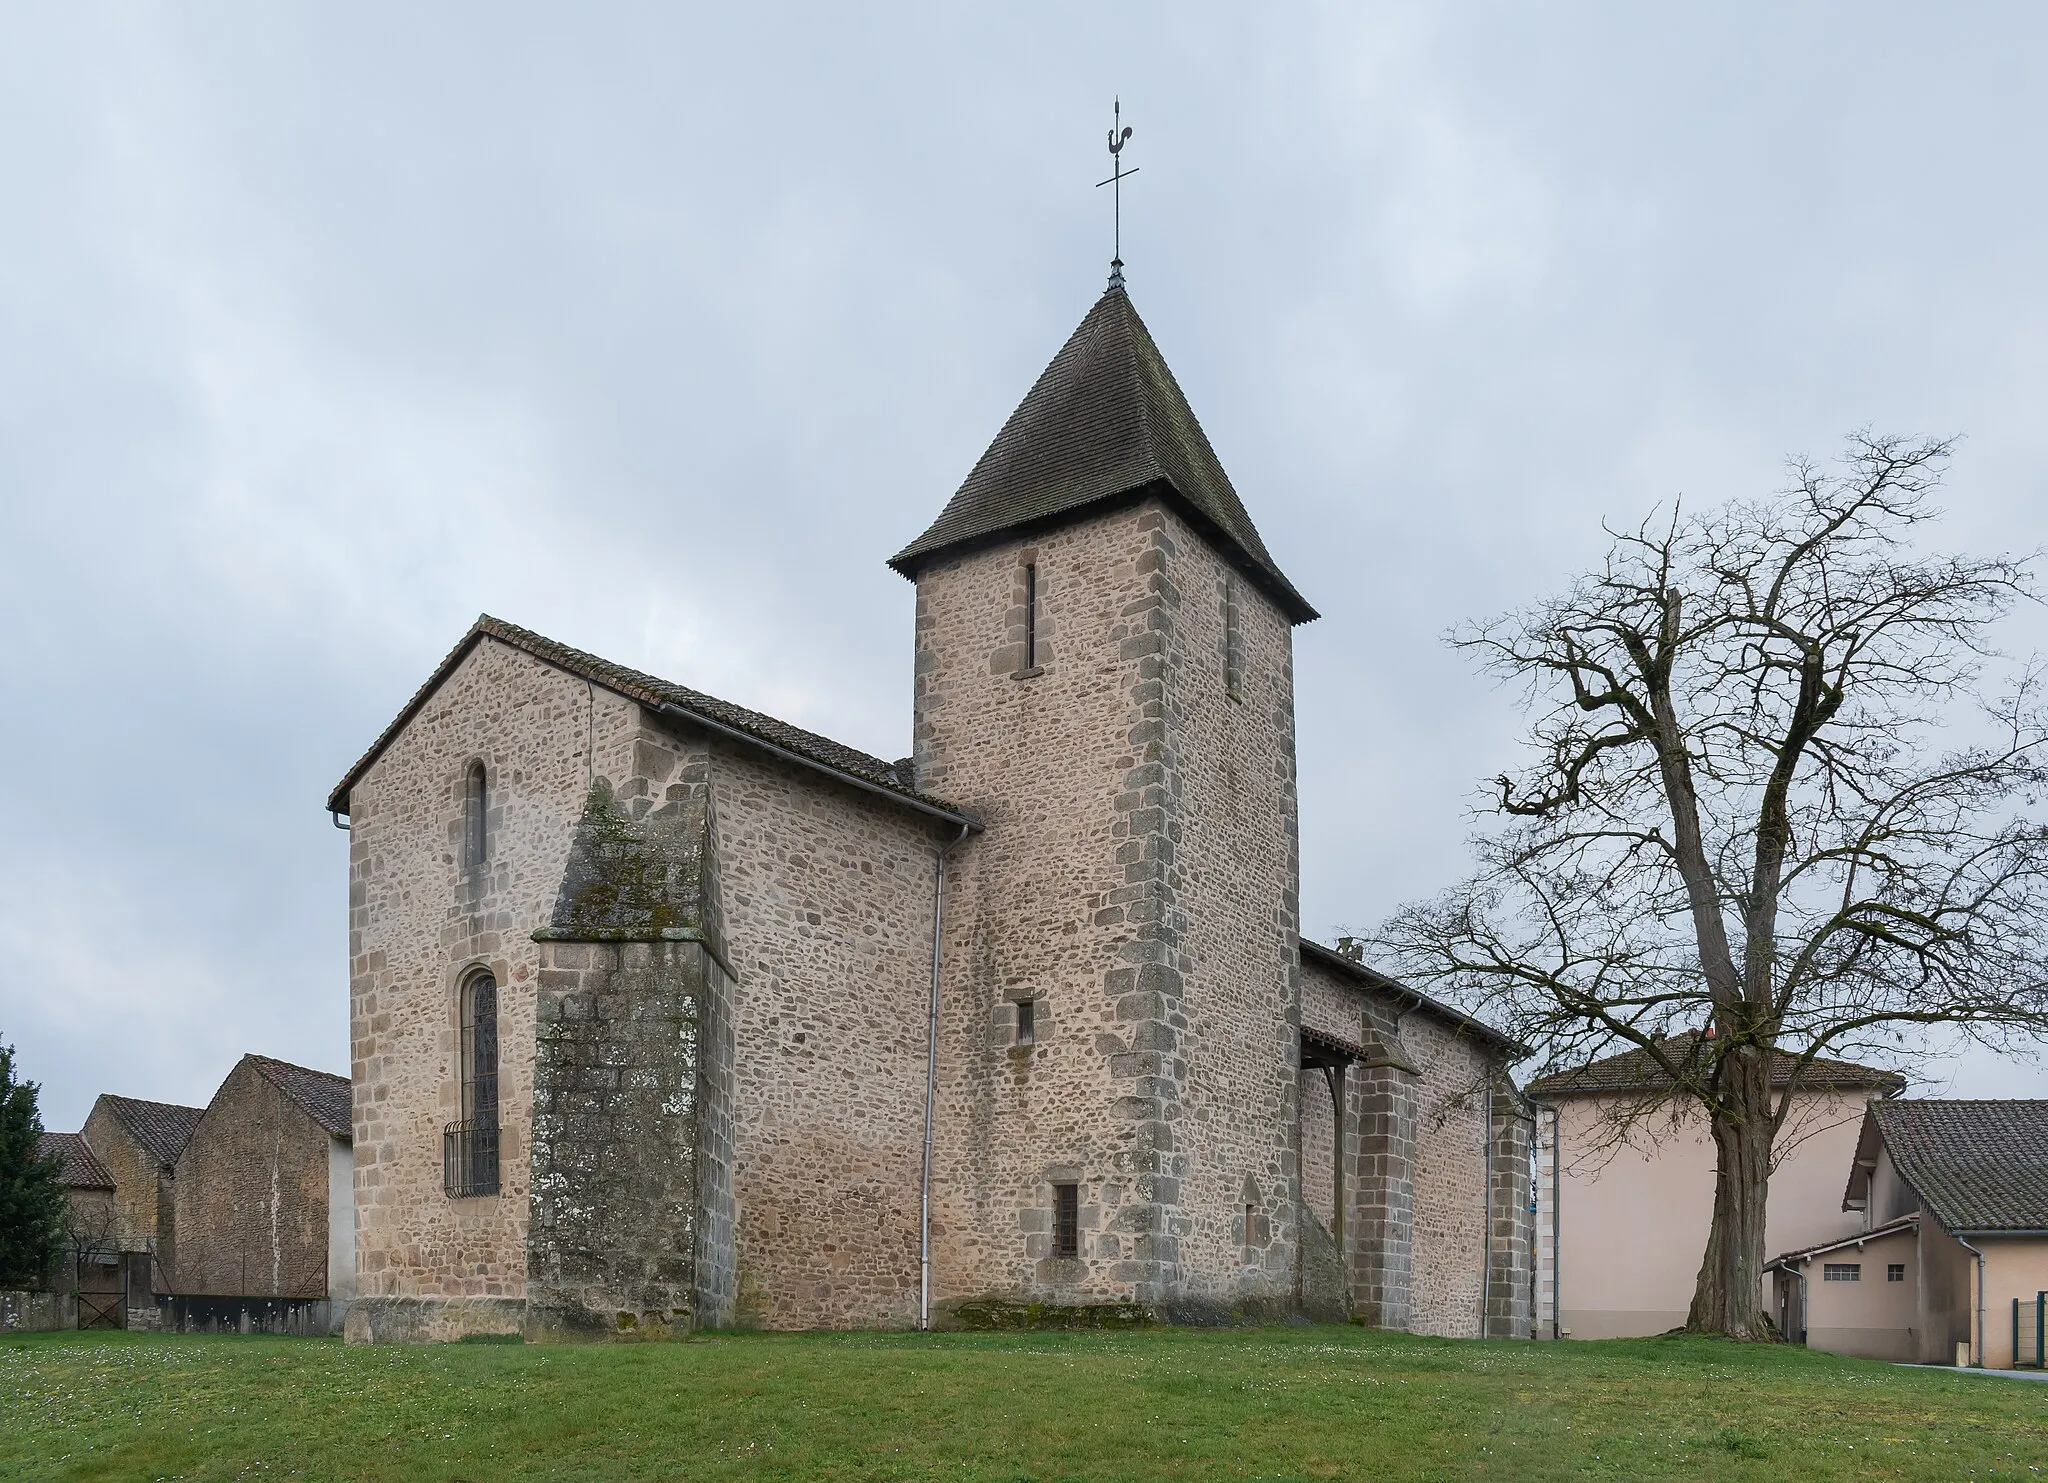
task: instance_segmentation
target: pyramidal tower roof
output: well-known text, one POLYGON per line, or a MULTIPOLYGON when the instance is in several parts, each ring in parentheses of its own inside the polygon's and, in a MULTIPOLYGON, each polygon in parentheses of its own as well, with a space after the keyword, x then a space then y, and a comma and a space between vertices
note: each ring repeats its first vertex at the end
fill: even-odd
POLYGON ((1115 284, 1103 294, 1039 378, 934 523, 888 563, 907 578, 938 560, 1012 535, 1082 517, 1117 504, 1157 495, 1170 504, 1272 598, 1293 624, 1319 616, 1275 564, 1169 368, 1123 287, 1115 284))

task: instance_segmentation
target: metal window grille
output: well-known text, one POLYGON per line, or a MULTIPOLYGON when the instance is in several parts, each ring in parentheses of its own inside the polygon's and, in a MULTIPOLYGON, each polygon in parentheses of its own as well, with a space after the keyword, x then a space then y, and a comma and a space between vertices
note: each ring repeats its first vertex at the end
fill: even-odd
POLYGON ((2032 1298, 2014 1298, 2013 1303, 2013 1348, 2015 1368, 2048 1368, 2048 1291, 2041 1291, 2032 1298))
POLYGON ((450 1198, 496 1195, 500 1190, 498 1074, 499 1066, 497 986, 491 974, 479 973, 465 983, 461 998, 461 1106, 464 1118, 444 1128, 444 1188, 450 1198))
POLYGON ((1035 1001, 1028 999, 1017 1001, 1016 1010, 1017 1019, 1016 1044, 1026 1046, 1035 1044, 1035 1001))
POLYGON ((1823 1276, 1825 1282, 1860 1282, 1860 1263, 1828 1263, 1824 1265, 1823 1276))
POLYGON ((1888 1283, 1903 1283, 1905 1279, 1905 1263, 1892 1263, 1887 1265, 1886 1279, 1888 1283))
POLYGON ((448 1197, 455 1198, 495 1195, 499 1192, 499 1128, 494 1117, 488 1121, 464 1120, 449 1124, 444 1131, 444 1186, 448 1197))
POLYGON ((1078 1186, 1074 1184, 1059 1184, 1054 1186, 1053 1254, 1057 1258, 1078 1258, 1078 1186))

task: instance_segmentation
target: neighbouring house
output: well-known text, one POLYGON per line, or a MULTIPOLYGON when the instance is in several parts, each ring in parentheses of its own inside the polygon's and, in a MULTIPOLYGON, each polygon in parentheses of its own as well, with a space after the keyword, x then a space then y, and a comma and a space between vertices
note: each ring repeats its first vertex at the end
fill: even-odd
POLYGON ((174 1258, 174 1236, 171 1229, 176 1161, 203 1113, 201 1108, 105 1094, 98 1097, 79 1134, 115 1183, 116 1248, 125 1252, 147 1252, 152 1256, 150 1288, 157 1293, 169 1293, 168 1273, 174 1258))
POLYGON ((2048 1100, 1913 1100, 1871 1102, 1860 1122, 1841 1208, 1858 1224, 1853 1234, 1784 1252, 1770 1263, 1780 1327, 1795 1341, 1834 1352, 1924 1363, 1977 1363, 1994 1369, 2041 1363, 2042 1294, 2048 1293, 2048 1100))
POLYGON ((145 1252, 133 1263, 120 1245, 115 1180, 78 1133, 43 1133, 38 1151, 61 1160, 61 1178, 68 1194, 63 1265, 58 1286, 69 1291, 74 1318, 57 1320, 81 1328, 115 1328, 127 1326, 131 1286, 139 1281, 141 1306, 150 1308, 149 1259, 145 1252))
POLYGON ((893 762, 484 616, 327 798, 349 833, 349 963, 360 1294, 347 1319, 351 1339, 657 1334, 735 1323, 782 1327, 1224 1319, 1313 1311, 1439 1334, 1522 1336, 1530 1331, 1529 1109, 1507 1081, 1516 1043, 1300 934, 1293 627, 1317 616, 1268 550, 1118 276, 1074 331, 932 525, 889 561, 917 590, 906 658, 911 754, 893 762))
MULTIPOLYGON (((1710 1228, 1716 1175, 1716 1150, 1698 1104, 1674 1095, 1668 1075, 1640 1047, 1530 1082, 1525 1093, 1538 1104, 1536 1194, 1538 1336, 1594 1339, 1663 1333, 1685 1324, 1710 1228)), ((1873 1098, 1897 1097, 1906 1081, 1895 1072, 1819 1058, 1803 1069, 1788 1121, 1777 1139, 1766 1215, 1767 1251, 1815 1246, 1860 1232, 1861 1217, 1843 1212, 1836 1190, 1873 1098)), ((1663 1043, 1667 1056, 1683 1068, 1697 1054, 1695 1037, 1682 1034, 1663 1043)), ((1774 1066, 1773 1085, 1783 1091, 1792 1077, 1792 1059, 1781 1055, 1774 1066)))
POLYGON ((178 1157, 175 1182, 175 1262, 171 1273, 180 1327, 232 1322, 246 1326, 242 1311, 256 1304, 261 1326, 336 1328, 355 1289, 351 1086, 347 1078, 252 1054, 243 1057, 217 1090, 178 1157), (280 1325, 278 1303, 324 1303, 321 1312, 280 1325))

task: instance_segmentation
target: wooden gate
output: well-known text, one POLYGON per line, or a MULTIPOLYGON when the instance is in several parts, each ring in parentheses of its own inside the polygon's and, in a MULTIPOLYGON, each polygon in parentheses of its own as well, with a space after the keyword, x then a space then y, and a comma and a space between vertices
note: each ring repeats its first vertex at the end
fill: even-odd
POLYGON ((77 1325, 79 1329, 117 1329, 125 1327, 125 1293, 123 1264, 116 1254, 96 1254, 79 1256, 77 1267, 77 1325))

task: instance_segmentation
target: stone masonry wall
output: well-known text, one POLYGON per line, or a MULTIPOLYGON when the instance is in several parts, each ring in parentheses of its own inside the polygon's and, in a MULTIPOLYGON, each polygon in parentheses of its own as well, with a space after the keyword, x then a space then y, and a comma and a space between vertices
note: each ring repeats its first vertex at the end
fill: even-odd
POLYGON ((697 1283, 700 1043, 718 1033, 707 1021, 706 976, 722 974, 701 942, 547 942, 541 943, 531 1164, 532 1194, 525 1333, 530 1337, 664 1337, 700 1323, 697 1283))
POLYGON ((593 776, 631 777, 640 725, 635 705, 486 637, 475 647, 352 790, 350 825, 350 957, 359 1297, 349 1316, 350 1338, 451 1338, 470 1331, 518 1332, 525 1289, 529 1130, 538 949, 530 934, 550 916, 571 836, 593 776), (458 987, 472 965, 488 966, 499 984, 502 1189, 497 1196, 451 1200, 443 1190, 442 1128, 460 1117, 458 987), (489 792, 487 858, 479 871, 464 870, 461 849, 464 785, 470 762, 484 761, 489 792))
POLYGON ((935 853, 951 829, 928 817, 743 746, 710 739, 719 882, 733 986, 732 1199, 727 1219, 736 1223, 736 1322, 777 1327, 913 1326, 918 1318, 920 1185, 935 853))
POLYGON ((1209 548, 1158 503, 1146 503, 938 564, 919 576, 915 736, 918 785, 978 813, 987 830, 958 849, 949 871, 937 1185, 940 1297, 1071 1304, 1128 1301, 1218 1309, 1283 1299, 1291 1288, 1295 1165, 1293 1142, 1293 781, 1289 629, 1260 597, 1237 591, 1245 670, 1242 702, 1225 695, 1224 570, 1209 548), (1080 1255, 1067 1261, 1052 1255, 1053 1186, 1071 1181, 1080 1189, 1080 1255), (1022 669, 1023 567, 1038 569, 1038 666, 1022 669), (1015 1044, 1016 1001, 1036 1003, 1035 1043, 1015 1044))
POLYGON ((1490 1216, 1487 1093, 1491 1066, 1472 1041, 1418 1013, 1402 1019, 1400 1036, 1421 1070, 1417 1092, 1417 1147, 1414 1190, 1413 1332, 1459 1337, 1479 1335, 1490 1216))
POLYGON ((115 1182, 115 1235, 121 1251, 157 1250, 168 1259, 169 1232, 161 1228, 170 1226, 169 1176, 163 1173, 154 1155, 142 1146, 103 1102, 96 1102, 81 1131, 85 1141, 115 1182))
POLYGON ((179 1238, 171 1283, 178 1294, 281 1298, 320 1298, 327 1292, 329 1135, 295 1102, 245 1060, 225 1079, 179 1158, 174 1221, 179 1238))

